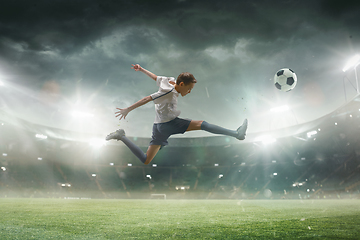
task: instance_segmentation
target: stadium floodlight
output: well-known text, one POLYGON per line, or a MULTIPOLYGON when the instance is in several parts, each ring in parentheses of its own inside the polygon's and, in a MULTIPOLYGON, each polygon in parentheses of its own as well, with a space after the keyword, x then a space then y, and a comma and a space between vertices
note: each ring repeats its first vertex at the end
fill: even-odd
POLYGON ((277 176, 277 173, 273 173, 273 176, 277 176))
POLYGON ((344 72, 345 72, 350 69, 350 68, 355 67, 360 63, 360 55, 358 54, 357 54, 348 61, 342 70, 344 72))
POLYGON ((313 131, 311 131, 307 133, 307 137, 310 138, 318 133, 317 132, 316 130, 313 131))
POLYGON ((346 65, 343 69, 343 72, 346 72, 348 69, 353 68, 355 72, 356 88, 358 94, 360 93, 359 88, 357 72, 356 67, 357 69, 357 67, 360 63, 360 55, 358 54, 356 55, 348 61, 346 65))
POLYGON ((48 137, 46 135, 40 134, 36 134, 35 137, 41 139, 47 139, 48 137))
POLYGON ((152 167, 157 167, 157 164, 153 164, 152 167))
POLYGON ((96 177, 96 174, 92 174, 92 177, 96 177))
POLYGON ((114 166, 114 163, 110 163, 110 166, 114 166))
POLYGON ((215 168, 216 167, 220 165, 217 163, 214 164, 215 168))
POLYGON ((270 109, 271 112, 275 112, 276 113, 288 111, 290 109, 288 105, 285 105, 281 106, 273 108, 270 109))
POLYGON ((39 157, 38 156, 38 160, 41 161, 43 160, 43 158, 39 157))
POLYGON ((131 167, 133 165, 130 163, 128 163, 127 166, 131 167))

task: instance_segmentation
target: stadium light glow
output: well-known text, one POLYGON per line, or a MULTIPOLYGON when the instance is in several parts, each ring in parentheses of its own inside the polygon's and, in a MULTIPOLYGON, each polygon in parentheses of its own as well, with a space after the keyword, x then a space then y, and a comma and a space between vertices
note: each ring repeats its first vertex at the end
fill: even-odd
POLYGON ((128 163, 127 166, 131 167, 133 165, 130 163, 128 163))
POLYGON ((92 174, 92 177, 96 177, 96 174, 92 174))
POLYGON ((355 67, 360 63, 360 55, 358 54, 357 54, 348 61, 342 70, 344 72, 345 72, 350 69, 350 68, 355 67))
POLYGON ((157 167, 157 164, 153 164, 152 167, 157 167))
POLYGON ((276 113, 288 111, 290 109, 289 106, 285 105, 284 106, 274 107, 276 108, 271 108, 270 111, 276 113))
POLYGON ((219 164, 215 163, 217 164, 214 164, 215 167, 219 166, 219 164))
POLYGON ((94 115, 90 113, 78 111, 75 110, 71 112, 71 115, 76 118, 81 118, 94 117, 94 115))
POLYGON ((107 142, 103 139, 91 139, 89 143, 89 145, 95 148, 99 148, 105 145, 106 143, 107 142))
POLYGON ((273 176, 277 176, 277 173, 273 173, 273 176))
POLYGON ((114 163, 110 163, 110 166, 114 166, 114 163))
POLYGON ((39 157, 38 156, 38 160, 41 161, 43 160, 43 158, 39 157))
POLYGON ((256 142, 261 142, 265 145, 270 144, 276 142, 276 139, 269 135, 262 135, 264 136, 260 136, 256 138, 255 139, 256 142))
POLYGON ((7 153, 3 153, 3 154, 1 155, 5 157, 9 155, 7 153))

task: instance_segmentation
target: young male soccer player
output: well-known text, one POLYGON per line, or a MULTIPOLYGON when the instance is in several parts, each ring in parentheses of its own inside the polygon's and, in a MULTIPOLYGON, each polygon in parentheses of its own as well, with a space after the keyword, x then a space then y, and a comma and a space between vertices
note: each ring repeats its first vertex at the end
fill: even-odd
POLYGON ((139 160, 145 164, 149 164, 161 148, 162 147, 168 145, 167 139, 174 134, 182 134, 187 131, 202 130, 216 134, 228 135, 244 141, 247 128, 247 119, 245 119, 243 123, 236 131, 223 128, 222 127, 207 123, 206 121, 197 121, 178 118, 181 112, 177 110, 177 99, 180 94, 183 97, 190 93, 197 81, 191 73, 185 72, 180 74, 176 80, 172 77, 166 77, 158 76, 143 68, 138 64, 132 64, 131 69, 142 72, 154 80, 159 88, 158 92, 152 94, 140 100, 129 107, 124 109, 116 108, 120 111, 115 112, 116 116, 125 119, 129 112, 151 101, 154 101, 156 114, 155 121, 153 126, 152 139, 148 148, 146 154, 136 145, 125 136, 125 131, 121 129, 109 134, 106 138, 106 140, 116 139, 122 141, 135 155, 139 160))

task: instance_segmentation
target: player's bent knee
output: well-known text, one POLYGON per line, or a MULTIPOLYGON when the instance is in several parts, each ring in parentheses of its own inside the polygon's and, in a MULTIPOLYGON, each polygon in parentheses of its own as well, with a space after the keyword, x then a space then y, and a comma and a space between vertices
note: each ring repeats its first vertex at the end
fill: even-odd
POLYGON ((187 131, 200 130, 201 130, 201 126, 203 122, 204 121, 198 121, 192 120, 190 123, 188 128, 187 131))

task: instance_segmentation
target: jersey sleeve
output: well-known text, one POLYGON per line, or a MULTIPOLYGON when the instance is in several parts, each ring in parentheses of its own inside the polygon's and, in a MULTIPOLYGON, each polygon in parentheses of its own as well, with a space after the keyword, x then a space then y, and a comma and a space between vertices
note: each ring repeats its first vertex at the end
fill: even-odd
POLYGON ((158 76, 156 80, 156 83, 159 88, 161 86, 161 82, 167 79, 167 77, 162 76, 158 76))
POLYGON ((160 96, 161 98, 162 93, 160 89, 159 91, 152 94, 149 96, 151 97, 153 101, 159 98, 160 96))
POLYGON ((156 80, 157 86, 158 84, 159 89, 158 91, 150 95, 153 100, 155 100, 159 98, 172 90, 173 86, 169 86, 168 82, 170 81, 174 81, 176 80, 172 77, 170 77, 158 76, 156 80))

